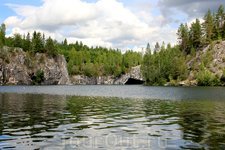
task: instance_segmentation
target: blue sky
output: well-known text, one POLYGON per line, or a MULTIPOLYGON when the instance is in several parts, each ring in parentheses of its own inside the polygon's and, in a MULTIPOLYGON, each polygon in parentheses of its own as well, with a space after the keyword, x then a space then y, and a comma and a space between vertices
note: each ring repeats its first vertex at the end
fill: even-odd
POLYGON ((1 12, 0 17, 0 23, 5 23, 7 30, 7 36, 13 36, 14 33, 27 34, 27 32, 39 31, 45 33, 46 37, 50 36, 60 42, 66 38, 69 43, 75 43, 76 41, 80 41, 89 46, 101 46, 105 47, 118 48, 124 51, 130 48, 136 51, 141 51, 142 47, 146 45, 149 41, 153 47, 156 42, 162 43, 164 41, 167 43, 176 44, 177 39, 176 32, 179 25, 187 22, 190 24, 196 18, 203 18, 204 15, 208 8, 215 12, 221 3, 225 6, 224 0, 172 0, 28 0, 0 0, 0 7, 1 12))

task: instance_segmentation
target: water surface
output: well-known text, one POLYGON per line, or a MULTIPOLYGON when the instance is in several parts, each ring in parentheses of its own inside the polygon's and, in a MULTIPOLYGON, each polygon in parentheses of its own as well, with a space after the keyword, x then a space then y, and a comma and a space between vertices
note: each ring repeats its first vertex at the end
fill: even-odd
POLYGON ((170 150, 179 149, 225 149, 225 111, 224 88, 220 87, 209 87, 205 88, 197 87, 157 87, 135 86, 2 86, 0 90, 0 149, 155 149, 166 149, 170 150))
POLYGON ((159 99, 180 100, 200 100, 204 99, 213 100, 224 100, 225 94, 225 87, 173 87, 153 86, 131 85, 69 85, 71 86, 65 85, 56 85, 54 86, 0 86, 0 92, 2 93, 6 92, 27 93, 49 94, 56 95, 65 95, 88 96, 94 96, 115 97, 119 97, 144 98, 159 99))

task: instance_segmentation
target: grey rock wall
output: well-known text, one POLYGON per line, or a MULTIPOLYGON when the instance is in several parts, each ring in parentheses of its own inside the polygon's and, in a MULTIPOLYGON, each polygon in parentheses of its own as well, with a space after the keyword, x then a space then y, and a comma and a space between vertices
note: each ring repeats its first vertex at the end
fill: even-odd
POLYGON ((5 45, 1 51, 1 53, 4 59, 0 59, 0 85, 32 85, 32 78, 36 76, 37 69, 38 70, 43 70, 45 79, 44 80, 41 84, 44 85, 63 85, 70 84, 70 80, 67 69, 67 63, 64 57, 64 56, 58 54, 55 59, 47 56, 46 54, 41 54, 37 53, 34 57, 28 57, 26 53, 20 48, 17 48, 13 50, 11 50, 7 47, 5 45), (41 55, 43 55, 44 61, 40 63, 40 59, 41 55), (6 61, 6 60, 8 56, 9 62, 6 61), (3 75, 4 77, 4 82, 3 79, 3 75))
MULTIPOLYGON (((212 76, 216 76, 214 75, 218 74, 220 78, 221 78, 223 74, 223 70, 225 67, 225 41, 219 40, 218 41, 214 41, 213 44, 214 46, 211 51, 212 53, 212 59, 209 66, 204 68, 207 70, 211 73, 212 76)), ((191 69, 192 64, 193 66, 194 60, 197 61, 198 65, 200 66, 202 62, 202 59, 207 56, 206 55, 207 51, 210 51, 210 47, 209 45, 207 46, 198 52, 196 53, 196 57, 191 59, 191 60, 186 63, 187 68, 190 70, 190 73, 187 79, 179 83, 180 86, 197 86, 198 84, 198 80, 194 79, 193 80, 194 73, 193 75, 194 71, 192 70, 191 69)), ((197 73, 199 73, 199 70, 196 70, 197 73)), ((166 84, 169 85, 170 83, 166 84)))
POLYGON ((3 83, 3 72, 2 59, 0 59, 0 87, 3 83))
POLYGON ((130 71, 129 72, 118 77, 112 76, 105 76, 91 77, 80 75, 78 75, 72 76, 71 80, 72 84, 81 84, 86 85, 84 84, 91 85, 123 85, 127 82, 129 78, 131 78, 139 80, 144 80, 141 73, 140 68, 140 66, 135 66, 137 67, 132 67, 130 71))

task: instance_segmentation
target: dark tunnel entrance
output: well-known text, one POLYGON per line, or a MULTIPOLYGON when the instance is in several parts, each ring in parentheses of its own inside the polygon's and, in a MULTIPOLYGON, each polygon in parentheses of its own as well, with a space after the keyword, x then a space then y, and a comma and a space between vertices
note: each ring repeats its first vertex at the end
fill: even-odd
POLYGON ((126 81, 125 85, 138 84, 142 84, 146 82, 144 81, 131 78, 129 78, 127 82, 126 81))

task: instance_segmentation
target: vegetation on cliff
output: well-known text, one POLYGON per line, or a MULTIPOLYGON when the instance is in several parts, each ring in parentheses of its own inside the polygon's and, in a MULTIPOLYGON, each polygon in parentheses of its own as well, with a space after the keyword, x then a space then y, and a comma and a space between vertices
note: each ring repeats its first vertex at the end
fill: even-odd
POLYGON ((166 47, 164 43, 160 46, 158 42, 156 43, 153 54, 151 51, 150 46, 148 43, 146 52, 143 59, 143 64, 141 68, 143 75, 146 79, 146 84, 151 85, 163 85, 169 82, 173 85, 179 84, 179 82, 188 78, 188 80, 196 80, 197 78, 198 85, 208 86, 209 85, 222 85, 224 82, 224 78, 225 74, 223 74, 224 70, 225 69, 223 65, 219 66, 217 62, 212 63, 212 60, 217 60, 225 62, 225 57, 223 57, 224 51, 224 47, 221 40, 225 40, 225 17, 224 8, 222 4, 218 8, 217 12, 212 14, 209 8, 203 19, 205 21, 201 24, 199 19, 192 23, 190 28, 187 23, 184 26, 183 22, 179 27, 177 33, 179 41, 179 44, 172 47, 169 43, 166 47), (222 72, 219 76, 219 72, 222 72))
MULTIPOLYGON (((196 81, 200 85, 204 86, 213 85, 223 85, 225 81, 225 41, 225 17, 224 8, 221 3, 216 13, 212 13, 210 9, 208 10, 203 18, 203 22, 202 24, 198 18, 190 25, 181 23, 177 32, 178 40, 179 44, 172 46, 163 42, 161 45, 157 42, 152 53, 149 43, 148 45, 147 43, 146 52, 142 58, 142 53, 140 53, 129 50, 122 54, 120 50, 100 47, 89 47, 81 42, 76 41, 74 44, 68 44, 67 39, 66 39, 60 43, 50 37, 45 41, 45 35, 38 32, 34 31, 31 38, 30 32, 23 36, 17 33, 12 37, 5 38, 5 34, 6 28, 3 22, 0 28, 0 46, 6 45, 13 48, 16 47, 21 47, 27 54, 28 61, 37 53, 46 53, 48 56, 56 58, 56 54, 62 54, 66 58, 68 71, 70 75, 74 75, 81 74, 89 76, 96 76, 113 75, 117 76, 126 73, 127 69, 141 64, 141 71, 146 80, 146 84, 151 85, 163 85, 169 82, 171 83, 168 85, 178 85, 182 81, 196 81)), ((7 55, 2 52, 1 56, 6 63, 10 63, 7 55)), ((40 57, 39 62, 44 63, 43 57, 40 57)))
POLYGON ((44 53, 48 54, 48 56, 52 57, 56 57, 57 54, 61 54, 65 57, 68 64, 68 71, 70 75, 83 74, 88 76, 111 75, 119 76, 120 74, 124 74, 130 68, 134 66, 140 65, 142 62, 142 53, 135 52, 131 50, 126 51, 123 55, 119 49, 113 49, 109 48, 109 49, 101 47, 89 47, 81 42, 76 41, 76 43, 72 44, 68 44, 66 39, 60 43, 50 37, 45 40, 45 35, 38 32, 34 31, 31 38, 30 32, 26 35, 22 35, 15 33, 13 37, 6 38, 5 35, 6 28, 3 22, 0 31, 0 45, 5 45, 12 48, 19 47, 23 49, 31 58, 37 53, 44 53))

